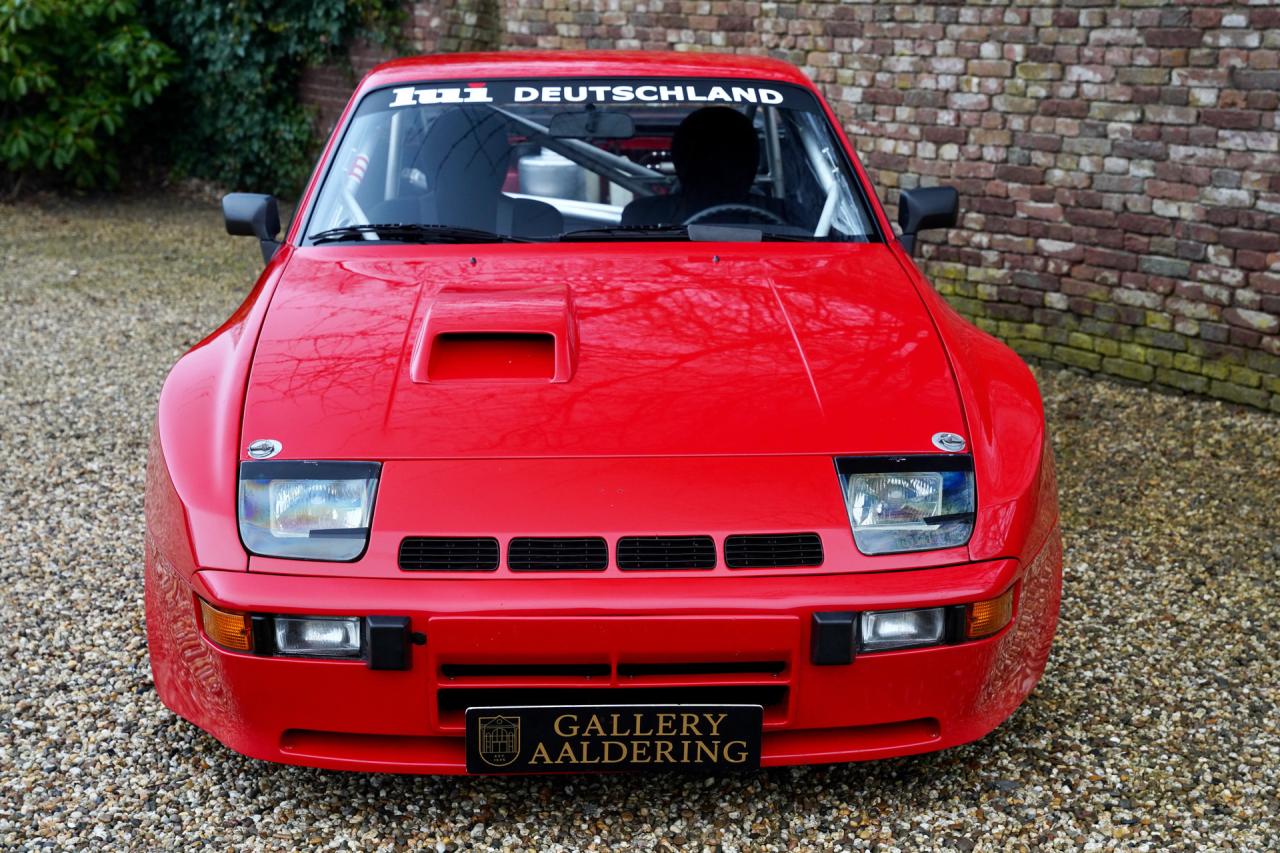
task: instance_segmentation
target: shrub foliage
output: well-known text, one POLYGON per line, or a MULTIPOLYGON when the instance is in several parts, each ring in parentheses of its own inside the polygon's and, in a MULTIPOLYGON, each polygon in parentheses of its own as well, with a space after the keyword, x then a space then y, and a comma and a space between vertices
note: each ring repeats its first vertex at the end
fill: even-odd
POLYGON ((15 192, 28 175, 54 176, 81 189, 118 182, 121 156, 130 139, 130 120, 167 85, 175 54, 141 25, 135 0, 0 0, 0 167, 15 192))
POLYGON ((293 194, 307 177, 316 150, 312 114, 298 102, 297 88, 304 67, 331 59, 357 36, 385 42, 397 22, 401 4, 393 0, 150 0, 153 19, 167 41, 179 50, 183 58, 182 71, 165 100, 166 112, 172 115, 173 160, 180 171, 211 180, 232 189, 293 194))

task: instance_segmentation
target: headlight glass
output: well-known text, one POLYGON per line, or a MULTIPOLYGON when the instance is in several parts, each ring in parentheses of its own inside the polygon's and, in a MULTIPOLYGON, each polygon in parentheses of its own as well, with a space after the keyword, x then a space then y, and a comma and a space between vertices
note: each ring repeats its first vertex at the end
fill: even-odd
POLYGON ((241 462, 239 493, 239 529, 244 544, 251 553, 264 556, 331 561, 351 561, 359 558, 365 550, 380 470, 379 463, 359 462, 306 462, 274 461, 241 462))
POLYGON ((938 549, 965 545, 973 530, 975 499, 971 457, 958 455, 934 456, 845 457, 835 460, 856 545, 863 554, 873 555, 938 549))
POLYGON ((916 610, 886 611, 869 611, 861 614, 860 651, 877 651, 935 645, 942 641, 945 628, 945 613, 943 607, 916 610))
POLYGON ((361 653, 361 620, 354 617, 308 617, 276 616, 274 622, 276 652, 285 655, 327 657, 358 657, 361 653))

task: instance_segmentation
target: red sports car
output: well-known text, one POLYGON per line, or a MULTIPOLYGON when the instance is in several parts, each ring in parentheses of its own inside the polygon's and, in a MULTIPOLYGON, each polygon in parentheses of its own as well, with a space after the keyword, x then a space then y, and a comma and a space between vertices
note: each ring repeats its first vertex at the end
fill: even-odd
POLYGON ((833 112, 803 74, 785 63, 742 56, 618 53, 452 55, 391 62, 372 71, 356 90, 283 239, 273 198, 236 193, 223 200, 228 231, 258 238, 267 266, 241 308, 173 367, 160 397, 146 481, 146 617, 154 680, 164 704, 235 750, 260 759, 330 768, 427 773, 736 768, 869 759, 941 749, 983 737, 1022 703, 1044 670, 1059 610, 1062 559, 1053 461, 1035 380, 1016 355, 947 308, 910 259, 917 232, 956 223, 957 193, 941 186, 902 191, 897 237, 833 112))

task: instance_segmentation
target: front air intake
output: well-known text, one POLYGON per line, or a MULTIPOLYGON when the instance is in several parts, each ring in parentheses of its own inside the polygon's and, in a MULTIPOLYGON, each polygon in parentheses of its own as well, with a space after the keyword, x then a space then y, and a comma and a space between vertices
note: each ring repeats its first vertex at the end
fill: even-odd
POLYGON ((402 540, 398 557, 399 567, 403 570, 411 571, 480 572, 497 570, 499 561, 499 548, 497 539, 489 537, 462 538, 454 537, 409 537, 402 540))
POLYGON ((821 537, 815 533, 794 534, 761 534, 728 536, 725 542, 725 564, 731 569, 754 568, 809 567, 822 565, 824 557, 821 537))
POLYGON ((507 560, 509 569, 516 572, 562 571, 600 571, 606 568, 608 561, 607 543, 603 538, 593 537, 559 538, 541 537, 512 538, 508 548, 507 560))
POLYGON ((713 539, 709 536, 635 536, 619 538, 616 550, 616 562, 619 569, 628 571, 645 570, 665 570, 710 569, 716 566, 716 552, 713 539))

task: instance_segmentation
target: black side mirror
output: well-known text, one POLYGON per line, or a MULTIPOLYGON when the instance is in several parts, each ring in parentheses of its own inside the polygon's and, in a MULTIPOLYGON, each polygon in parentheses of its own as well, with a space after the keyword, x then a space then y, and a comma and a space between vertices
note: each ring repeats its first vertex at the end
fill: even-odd
POLYGON ((258 237, 265 262, 269 262, 281 244, 276 240, 281 228, 277 201, 273 196, 253 193, 229 193, 222 198, 222 206, 226 230, 230 235, 258 237))
POLYGON ((917 235, 919 231, 954 227, 958 222, 959 198, 957 190, 951 187, 930 187, 905 190, 900 193, 898 221, 902 231, 900 241, 907 252, 913 254, 917 235))

